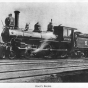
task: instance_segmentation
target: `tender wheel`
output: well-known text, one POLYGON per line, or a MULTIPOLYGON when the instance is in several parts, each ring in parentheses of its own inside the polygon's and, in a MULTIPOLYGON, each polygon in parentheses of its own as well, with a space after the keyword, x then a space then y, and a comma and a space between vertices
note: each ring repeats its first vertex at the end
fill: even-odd
POLYGON ((83 58, 85 55, 83 52, 79 51, 75 51, 71 53, 71 58, 83 58))

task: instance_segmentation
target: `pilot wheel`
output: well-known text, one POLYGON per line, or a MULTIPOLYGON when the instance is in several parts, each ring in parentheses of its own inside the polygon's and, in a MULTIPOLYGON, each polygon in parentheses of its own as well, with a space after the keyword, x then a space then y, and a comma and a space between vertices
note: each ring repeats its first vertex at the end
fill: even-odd
POLYGON ((13 59, 17 56, 16 55, 14 51, 10 51, 9 58, 9 59, 13 59))
POLYGON ((68 56, 67 52, 63 52, 61 56, 60 55, 61 59, 64 59, 68 57, 68 56))

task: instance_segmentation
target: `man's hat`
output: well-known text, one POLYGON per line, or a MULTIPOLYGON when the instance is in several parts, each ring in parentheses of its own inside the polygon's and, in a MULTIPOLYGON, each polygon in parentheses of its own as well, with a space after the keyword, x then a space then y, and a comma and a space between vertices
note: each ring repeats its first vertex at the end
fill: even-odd
POLYGON ((29 26, 30 23, 26 23, 26 26, 29 26))
POLYGON ((8 16, 12 16, 11 12, 8 16))

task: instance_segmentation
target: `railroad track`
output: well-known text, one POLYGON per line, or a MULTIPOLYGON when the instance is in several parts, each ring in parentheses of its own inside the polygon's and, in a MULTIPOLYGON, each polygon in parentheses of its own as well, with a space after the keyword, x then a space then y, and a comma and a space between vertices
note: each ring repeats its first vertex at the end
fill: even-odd
POLYGON ((55 59, 57 60, 53 59, 55 60, 0 60, 0 82, 32 82, 31 80, 38 77, 45 76, 53 74, 56 74, 69 71, 80 70, 88 69, 88 60, 86 59, 55 59))

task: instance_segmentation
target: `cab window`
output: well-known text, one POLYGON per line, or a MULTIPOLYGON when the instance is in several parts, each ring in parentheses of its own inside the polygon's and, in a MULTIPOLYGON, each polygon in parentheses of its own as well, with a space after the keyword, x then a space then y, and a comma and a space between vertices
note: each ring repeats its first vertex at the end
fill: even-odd
POLYGON ((67 29, 64 29, 63 32, 63 37, 70 37, 71 33, 71 30, 67 29))

